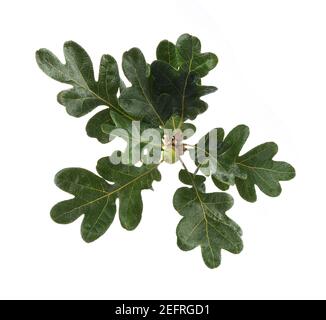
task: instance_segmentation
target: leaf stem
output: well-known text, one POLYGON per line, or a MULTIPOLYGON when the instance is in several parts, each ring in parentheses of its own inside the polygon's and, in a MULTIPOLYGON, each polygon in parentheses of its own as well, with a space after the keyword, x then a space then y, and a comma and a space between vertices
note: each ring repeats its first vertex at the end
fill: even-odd
POLYGON ((202 164, 199 164, 193 174, 196 175, 198 172, 202 164))
POLYGON ((190 173, 186 166, 181 157, 179 158, 180 162, 185 170, 189 173, 190 173))

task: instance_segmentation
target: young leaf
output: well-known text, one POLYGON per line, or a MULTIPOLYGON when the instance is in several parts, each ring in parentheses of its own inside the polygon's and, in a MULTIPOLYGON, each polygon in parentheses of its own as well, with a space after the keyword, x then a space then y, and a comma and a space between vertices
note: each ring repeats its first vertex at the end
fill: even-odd
POLYGON ((64 191, 73 194, 76 198, 61 202, 54 206, 51 211, 51 217, 55 222, 63 224, 71 223, 84 214, 84 217, 81 228, 82 238, 87 242, 93 242, 105 233, 113 221, 116 211, 116 199, 119 198, 119 215, 122 226, 128 230, 132 230, 136 228, 139 223, 141 218, 142 208, 141 191, 145 189, 152 189, 151 185, 154 180, 159 181, 161 177, 156 165, 137 167, 112 164, 108 158, 103 158, 98 161, 97 170, 101 177, 87 170, 79 168, 68 168, 61 171, 56 175, 55 182, 58 187, 64 191), (104 179, 114 182, 114 184, 107 183, 104 179))
POLYGON ((221 261, 221 250, 224 249, 235 254, 242 252, 243 244, 241 238, 242 233, 240 227, 224 213, 233 206, 233 200, 231 196, 225 193, 205 193, 203 186, 204 177, 193 175, 183 170, 180 174, 181 181, 191 186, 191 188, 185 187, 178 189, 174 196, 173 202, 175 208, 183 217, 177 228, 178 246, 183 250, 187 251, 201 245, 202 256, 205 263, 209 268, 215 268, 219 266, 221 261), (188 173, 189 177, 185 178, 188 173))

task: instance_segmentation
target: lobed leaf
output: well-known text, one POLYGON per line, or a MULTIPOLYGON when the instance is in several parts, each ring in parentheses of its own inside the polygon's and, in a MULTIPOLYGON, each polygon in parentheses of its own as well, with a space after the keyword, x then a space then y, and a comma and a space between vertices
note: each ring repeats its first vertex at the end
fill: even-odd
POLYGON ((160 95, 156 96, 152 91, 151 84, 151 80, 148 67, 142 52, 137 48, 133 48, 124 53, 122 65, 124 73, 132 85, 132 86, 122 91, 119 100, 121 107, 135 118, 149 123, 156 127, 161 125, 164 126, 164 123, 170 115, 169 108, 169 97, 166 95, 160 95))
POLYGON ((177 243, 180 249, 187 251, 199 246, 201 247, 202 256, 205 263, 209 268, 215 268, 219 266, 221 261, 221 250, 224 249, 235 254, 242 252, 243 244, 241 238, 242 232, 239 226, 224 213, 233 206, 233 198, 229 195, 225 193, 206 193, 203 186, 205 178, 201 176, 194 175, 182 170, 179 175, 181 182, 191 186, 191 188, 186 187, 180 188, 176 191, 173 201, 175 209, 183 216, 177 228, 177 243))
POLYGON ((212 53, 201 53, 201 44, 200 40, 196 37, 188 34, 182 34, 178 39, 176 45, 167 40, 161 41, 158 46, 156 52, 157 60, 163 61, 170 65, 175 69, 179 69, 180 68, 188 73, 191 72, 195 74, 201 78, 207 75, 211 70, 215 68, 218 62, 218 59, 216 55, 212 53))
POLYGON ((295 177, 295 170, 289 163, 274 161, 273 158, 276 154, 278 150, 276 144, 271 142, 263 144, 255 148, 244 155, 240 156, 241 151, 249 136, 249 127, 242 125, 235 127, 224 139, 224 130, 220 128, 212 130, 202 138, 190 152, 191 157, 202 172, 207 176, 211 175, 214 183, 221 190, 226 191, 230 185, 236 184, 238 190, 243 199, 252 202, 257 200, 255 185, 257 185, 262 192, 269 196, 275 197, 281 193, 281 187, 279 181, 286 181, 295 177))
POLYGON ((282 191, 279 181, 287 181, 293 179, 296 175, 295 170, 291 165, 285 162, 277 161, 272 160, 279 150, 276 144, 272 142, 269 142, 258 146, 237 159, 237 165, 247 176, 247 180, 242 180, 236 179, 236 185, 241 197, 250 202, 255 202, 257 198, 255 185, 265 194, 272 197, 276 197, 280 195, 282 191))
MULTIPOLYGON (((117 63, 113 57, 109 55, 103 55, 100 64, 99 77, 98 81, 95 80, 92 61, 86 51, 79 45, 73 41, 69 41, 64 44, 64 54, 66 62, 64 65, 51 51, 45 49, 41 49, 36 52, 36 61, 43 72, 53 79, 64 83, 72 85, 71 89, 65 90, 59 93, 57 99, 59 103, 66 107, 68 114, 75 117, 80 117, 86 115, 100 105, 104 105, 112 109, 130 119, 133 119, 118 105, 117 92, 121 85, 117 63)), ((99 122, 100 118, 99 114, 91 123, 90 134, 101 142, 107 142, 107 140, 98 128, 94 128, 94 124, 99 122)))
POLYGON ((105 233, 112 223, 116 213, 116 199, 119 199, 119 215, 122 226, 128 230, 132 230, 137 227, 140 221, 143 206, 141 196, 141 191, 145 189, 151 189, 153 181, 159 181, 161 177, 156 165, 137 167, 112 164, 108 158, 103 158, 98 161, 97 170, 100 176, 81 168, 70 168, 64 169, 57 174, 55 178, 56 185, 61 189, 75 196, 75 198, 58 203, 51 209, 51 217, 55 222, 63 224, 71 223, 84 214, 84 218, 81 227, 82 238, 87 242, 93 242, 105 233), (114 184, 105 181, 107 180, 114 184))

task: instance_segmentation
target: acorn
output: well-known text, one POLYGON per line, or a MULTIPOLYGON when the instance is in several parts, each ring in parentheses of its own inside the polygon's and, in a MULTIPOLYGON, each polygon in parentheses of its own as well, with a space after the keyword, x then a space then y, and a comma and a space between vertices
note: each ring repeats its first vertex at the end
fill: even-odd
POLYGON ((172 164, 178 161, 179 161, 181 155, 183 155, 185 148, 183 143, 182 142, 182 137, 183 139, 182 133, 176 132, 175 133, 171 138, 168 136, 164 136, 163 156, 163 160, 168 163, 172 164))

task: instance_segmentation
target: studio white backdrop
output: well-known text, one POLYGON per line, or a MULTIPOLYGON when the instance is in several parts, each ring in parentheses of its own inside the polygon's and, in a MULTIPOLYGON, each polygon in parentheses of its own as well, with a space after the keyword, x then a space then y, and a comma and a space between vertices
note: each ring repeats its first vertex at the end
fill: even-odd
POLYGON ((325 32, 325 1, 216 1, 171 0, 159 1, 81 1, 13 1, 0 3, 1 57, 1 132, 0 287, 0 298, 7 299, 317 299, 326 298, 326 265, 325 154, 326 51, 325 32), (51 221, 49 211, 54 203, 71 197, 55 187, 53 177, 61 168, 78 166, 94 171, 97 159, 113 152, 114 145, 102 145, 85 134, 85 124, 91 115, 78 119, 68 116, 63 107, 56 102, 56 93, 67 87, 48 78, 37 68, 34 51, 42 47, 48 48, 63 59, 62 47, 65 40, 73 40, 81 44, 89 53, 97 70, 102 53, 110 53, 120 62, 123 51, 135 46, 140 47, 148 61, 154 60, 156 44, 163 39, 174 41, 185 31, 201 38, 204 51, 214 51, 219 57, 219 65, 204 81, 208 84, 216 85, 220 90, 204 99, 210 104, 208 111, 196 119, 197 133, 193 143, 210 129, 221 126, 228 131, 238 124, 247 124, 252 131, 246 150, 265 141, 277 141, 280 150, 276 159, 288 161, 297 168, 296 180, 283 183, 283 194, 277 198, 269 198, 259 192, 257 204, 246 203, 232 190, 236 202, 229 214, 243 228, 245 249, 239 256, 223 252, 222 266, 211 271, 203 264, 199 249, 189 252, 181 252, 176 245, 175 229, 180 217, 172 206, 173 193, 181 184, 176 177, 181 165, 161 165, 162 181, 154 184, 155 192, 143 191, 144 208, 142 222, 133 233, 122 229, 117 218, 103 238, 91 244, 84 243, 79 235, 80 220, 68 226, 58 225, 51 221))

